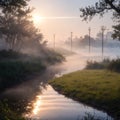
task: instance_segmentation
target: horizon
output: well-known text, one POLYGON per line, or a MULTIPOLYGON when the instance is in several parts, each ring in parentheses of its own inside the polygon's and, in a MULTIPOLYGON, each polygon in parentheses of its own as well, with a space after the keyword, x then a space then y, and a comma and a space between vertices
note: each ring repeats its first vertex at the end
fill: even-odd
POLYGON ((95 16, 91 21, 85 22, 87 21, 82 21, 82 18, 80 18, 80 13, 79 8, 94 4, 95 2, 95 0, 90 0, 92 1, 86 0, 80 0, 82 1, 76 0, 69 0, 69 4, 68 5, 68 0, 60 0, 62 1, 56 0, 50 0, 52 1, 47 0, 41 1, 43 0, 37 0, 35 1, 31 0, 29 4, 30 4, 30 6, 35 8, 35 9, 32 14, 34 16, 35 14, 36 18, 34 19, 38 18, 37 23, 34 24, 40 29, 40 30, 44 37, 44 40, 48 40, 48 42, 54 41, 53 40, 53 36, 55 33, 56 37, 56 41, 60 42, 63 41, 67 40, 68 36, 69 38, 72 31, 73 33, 74 38, 75 36, 79 37, 88 34, 88 28, 91 27, 91 36, 94 37, 95 37, 97 33, 101 30, 101 26, 106 26, 106 28, 110 31, 112 30, 112 26, 114 23, 111 18, 113 14, 109 13, 104 15, 104 18, 100 18, 99 16, 95 16))

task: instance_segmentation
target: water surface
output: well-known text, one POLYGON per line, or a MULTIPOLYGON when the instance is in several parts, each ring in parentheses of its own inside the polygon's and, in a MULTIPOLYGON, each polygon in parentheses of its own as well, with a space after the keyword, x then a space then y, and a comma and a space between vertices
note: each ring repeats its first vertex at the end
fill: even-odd
MULTIPOLYGON (((40 92, 32 102, 33 108, 31 112, 28 116, 32 118, 32 119, 43 120, 80 120, 84 118, 87 114, 89 114, 93 115, 98 118, 101 118, 101 120, 106 120, 104 119, 109 118, 109 120, 112 120, 112 118, 105 113, 105 112, 97 110, 91 107, 85 105, 81 103, 79 103, 73 100, 66 97, 65 96, 58 93, 49 85, 47 85, 46 88, 47 89, 43 88, 42 93, 40 92)), ((89 58, 90 60, 90 56, 84 56, 81 54, 77 54, 72 56, 67 57, 67 61, 62 64, 62 65, 55 67, 61 69, 61 71, 56 75, 57 77, 62 75, 68 73, 79 70, 83 69, 85 67, 86 63, 86 62, 89 58)), ((91 59, 100 60, 101 60, 101 57, 97 56, 93 57, 91 57, 91 59)))
POLYGON ((61 95, 54 90, 50 85, 47 85, 46 89, 43 90, 41 95, 41 92, 40 94, 36 96, 36 100, 33 103, 33 109, 29 117, 33 118, 31 119, 44 120, 80 120, 89 113, 90 114, 96 116, 97 118, 101 118, 101 120, 104 120, 104 118, 110 118, 107 114, 101 111, 99 111, 91 107, 89 107, 85 105, 72 100, 73 99, 66 98, 65 96, 61 95))

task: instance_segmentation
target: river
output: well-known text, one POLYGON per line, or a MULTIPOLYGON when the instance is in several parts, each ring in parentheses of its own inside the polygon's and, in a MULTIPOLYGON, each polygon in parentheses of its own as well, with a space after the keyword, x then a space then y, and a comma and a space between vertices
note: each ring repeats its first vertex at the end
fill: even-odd
MULTIPOLYGON (((33 107, 30 113, 25 115, 33 120, 83 120, 84 116, 90 114, 96 117, 96 118, 100 118, 101 120, 105 120, 107 117, 109 120, 113 120, 108 114, 102 111, 100 111, 96 109, 83 104, 75 101, 66 97, 65 96, 60 94, 53 89, 52 86, 48 85, 44 88, 43 88, 41 93, 41 91, 38 93, 33 101, 31 101, 31 103, 33 107)), ((62 65, 58 65, 57 64, 56 69, 60 69, 60 72, 54 76, 57 77, 61 76, 64 74, 79 70, 83 69, 85 67, 86 63, 87 59, 88 61, 88 56, 83 56, 80 54, 76 54, 78 55, 75 55, 67 57, 66 62, 65 61, 62 65)), ((99 60, 102 58, 97 57, 94 59, 99 60)))

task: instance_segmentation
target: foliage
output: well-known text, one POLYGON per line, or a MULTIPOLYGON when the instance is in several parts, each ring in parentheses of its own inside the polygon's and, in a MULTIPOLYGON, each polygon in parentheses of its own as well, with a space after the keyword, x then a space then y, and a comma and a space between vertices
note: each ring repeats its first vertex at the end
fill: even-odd
POLYGON ((116 58, 118 59, 109 60, 111 59, 104 59, 104 60, 100 62, 94 61, 87 61, 87 64, 85 69, 106 69, 114 72, 118 72, 119 74, 120 70, 120 58, 116 58))
POLYGON ((113 26, 114 30, 113 36, 112 34, 113 39, 117 39, 120 40, 120 24, 113 26))
POLYGON ((80 8, 81 14, 82 12, 81 17, 85 18, 83 19, 85 20, 90 19, 97 14, 98 14, 102 16, 103 16, 104 13, 110 11, 108 10, 112 10, 116 13, 113 14, 117 15, 116 14, 120 16, 120 2, 117 0, 100 0, 100 1, 95 3, 95 6, 89 6, 85 8, 80 8))
POLYGON ((109 65, 108 67, 108 71, 109 70, 116 72, 119 72, 120 74, 120 58, 114 60, 112 60, 109 65))
POLYGON ((11 60, 15 59, 13 60, 26 57, 28 55, 20 53, 15 51, 9 50, 10 51, 3 50, 1 51, 0 52, 0 60, 6 60, 4 59, 8 60, 13 59, 11 60))
POLYGON ((47 50, 49 51, 45 52, 47 62, 51 64, 57 63, 61 63, 60 62, 65 60, 65 59, 62 55, 58 53, 53 50, 47 50))
POLYGON ((120 78, 120 74, 104 70, 84 70, 82 71, 78 71, 70 74, 64 75, 63 76, 59 78, 55 78, 55 79, 50 81, 49 83, 58 91, 63 94, 73 99, 84 103, 98 108, 101 109, 105 110, 109 113, 110 113, 115 117, 119 119, 120 117, 120 78))
POLYGON ((11 110, 8 105, 5 101, 3 102, 4 101, 1 102, 0 100, 0 120, 26 120, 19 115, 11 110))
POLYGON ((40 62, 29 62, 13 61, 4 61, 6 62, 2 61, 4 62, 0 62, 0 90, 4 90, 5 89, 16 85, 19 84, 24 81, 27 76, 33 74, 37 72, 42 72, 45 68, 45 66, 40 62))
POLYGON ((36 45, 41 44, 39 43, 42 39, 42 35, 34 25, 32 21, 30 19, 30 14, 32 10, 33 9, 29 8, 27 2, 29 0, 22 0, 18 1, 12 0, 8 0, 0 3, 1 12, 0 13, 0 29, 2 38, 5 39, 8 45, 9 50, 10 49, 19 51, 23 46, 24 45, 31 42, 35 44, 36 45))
POLYGON ((29 1, 29 0, 2 0, 0 1, 0 7, 3 7, 6 8, 7 10, 10 10, 8 8, 11 7, 11 5, 15 7, 21 7, 21 6, 26 6, 27 5, 27 1, 29 1), (7 7, 7 8, 6 8, 7 7))
POLYGON ((5 90, 5 89, 16 85, 21 83, 25 81, 27 76, 34 75, 34 74, 43 72, 47 66, 48 65, 49 65, 61 62, 65 59, 64 58, 61 54, 57 53, 54 51, 44 49, 42 52, 44 54, 41 56, 36 56, 23 54, 18 52, 11 51, 4 51, 6 50, 0 51, 0 60, 1 58, 0 65, 0 89, 1 91, 5 90))
POLYGON ((99 2, 96 2, 94 6, 89 6, 84 8, 80 8, 81 14, 80 16, 84 19, 82 20, 89 20, 87 19, 91 20, 95 15, 99 14, 101 16, 105 15, 103 14, 111 10, 113 11, 113 15, 114 19, 118 20, 117 23, 118 21, 118 25, 114 26, 113 25, 114 31, 113 38, 118 38, 120 41, 120 26, 119 28, 120 24, 120 20, 119 22, 120 18, 120 1, 118 0, 99 0, 99 2))
POLYGON ((110 60, 108 59, 104 59, 104 60, 100 62, 94 61, 87 61, 87 64, 85 69, 106 69, 108 66, 110 62, 110 60))

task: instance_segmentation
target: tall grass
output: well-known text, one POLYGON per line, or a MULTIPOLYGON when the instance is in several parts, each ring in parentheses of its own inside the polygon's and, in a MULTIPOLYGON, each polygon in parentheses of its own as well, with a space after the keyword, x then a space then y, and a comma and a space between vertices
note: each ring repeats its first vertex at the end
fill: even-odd
POLYGON ((104 59, 104 60, 99 62, 95 61, 87 61, 87 65, 86 65, 85 69, 106 69, 109 65, 111 61, 110 59, 104 59))
POLYGON ((115 72, 120 72, 120 58, 116 58, 118 59, 109 60, 111 59, 104 59, 104 60, 100 62, 94 61, 87 61, 87 65, 86 65, 85 69, 105 69, 115 72))

